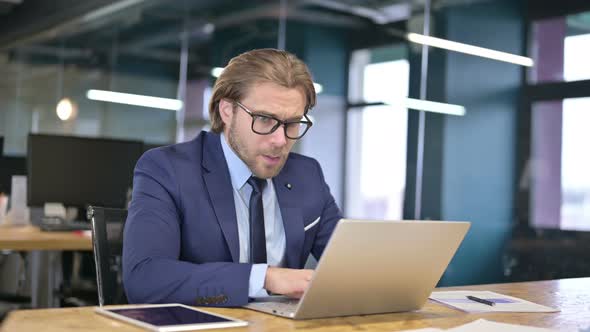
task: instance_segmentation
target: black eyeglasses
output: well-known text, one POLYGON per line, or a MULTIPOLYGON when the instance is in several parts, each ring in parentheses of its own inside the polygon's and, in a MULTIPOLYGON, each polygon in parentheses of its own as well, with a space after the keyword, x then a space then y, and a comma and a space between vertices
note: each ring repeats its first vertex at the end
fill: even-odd
POLYGON ((282 125, 283 125, 285 136, 290 139, 295 140, 304 136, 308 130, 313 124, 305 113, 304 116, 305 120, 291 121, 283 121, 269 115, 257 114, 249 110, 249 109, 239 102, 235 101, 234 103, 242 109, 252 117, 252 124, 251 128, 253 132, 262 135, 268 135, 274 132, 282 125))

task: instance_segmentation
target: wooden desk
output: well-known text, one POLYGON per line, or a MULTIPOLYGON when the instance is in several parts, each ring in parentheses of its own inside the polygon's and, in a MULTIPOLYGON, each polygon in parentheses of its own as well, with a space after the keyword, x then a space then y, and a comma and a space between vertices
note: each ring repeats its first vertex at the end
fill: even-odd
POLYGON ((47 232, 41 231, 37 226, 20 226, 4 225, 0 227, 0 249, 6 249, 18 251, 51 250, 57 250, 61 251, 72 250, 92 251, 92 242, 89 232, 47 232))
POLYGON ((54 307, 58 305, 57 300, 54 295, 55 291, 59 286, 62 280, 61 255, 62 251, 92 251, 92 241, 90 232, 47 232, 41 231, 37 226, 25 226, 3 225, 0 228, 0 249, 29 252, 27 260, 31 269, 30 280, 32 307, 36 308, 45 307, 54 307))
MULTIPOLYGON (((434 303, 429 302, 419 311, 404 313, 358 316, 300 321, 295 321, 244 309, 207 308, 207 310, 239 318, 251 322, 248 328, 224 329, 222 331, 283 331, 306 330, 318 332, 347 331, 393 331, 428 327, 451 328, 481 318, 495 321, 551 328, 561 331, 573 331, 590 327, 590 291, 590 278, 547 281, 445 288, 443 290, 489 290, 518 297, 541 304, 562 309, 557 313, 502 313, 468 314, 434 303)), ((68 331, 144 331, 129 325, 94 313, 92 307, 73 308, 13 311, 5 320, 0 331, 43 331, 47 332, 68 331)))

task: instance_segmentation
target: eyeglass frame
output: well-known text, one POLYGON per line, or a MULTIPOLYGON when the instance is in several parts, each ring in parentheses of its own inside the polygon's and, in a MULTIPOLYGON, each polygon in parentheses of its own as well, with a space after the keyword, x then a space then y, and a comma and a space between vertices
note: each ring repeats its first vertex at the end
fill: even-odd
POLYGON ((282 126, 284 130, 285 137, 292 140, 297 140, 303 137, 308 131, 312 127, 313 123, 309 118, 306 111, 303 115, 306 120, 292 121, 284 121, 277 118, 275 116, 263 114, 257 114, 244 105, 238 101, 233 101, 233 103, 243 110, 252 117, 251 130, 255 133, 259 135, 269 135, 275 132, 278 128, 282 126), (268 133, 260 133, 254 129, 254 124, 257 117, 268 118, 276 121, 277 122, 268 133), (303 124, 307 125, 307 126, 301 135, 296 138, 289 137, 287 133, 287 125, 294 123, 303 124))

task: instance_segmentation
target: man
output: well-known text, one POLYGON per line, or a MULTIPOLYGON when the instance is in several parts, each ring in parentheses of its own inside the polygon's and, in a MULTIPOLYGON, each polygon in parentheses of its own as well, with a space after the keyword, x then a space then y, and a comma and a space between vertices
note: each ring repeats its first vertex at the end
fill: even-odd
POLYGON ((341 214, 326 184, 319 164, 313 159, 290 152, 296 140, 302 137, 312 124, 306 114, 315 104, 316 98, 310 73, 303 62, 287 52, 271 49, 249 51, 233 58, 215 84, 209 109, 213 132, 201 132, 197 138, 189 142, 151 150, 142 156, 135 169, 133 194, 124 233, 123 270, 125 290, 130 303, 178 302, 193 305, 238 306, 246 304, 251 298, 272 294, 282 294, 296 298, 300 297, 308 286, 313 271, 302 269, 310 252, 319 259, 341 214))

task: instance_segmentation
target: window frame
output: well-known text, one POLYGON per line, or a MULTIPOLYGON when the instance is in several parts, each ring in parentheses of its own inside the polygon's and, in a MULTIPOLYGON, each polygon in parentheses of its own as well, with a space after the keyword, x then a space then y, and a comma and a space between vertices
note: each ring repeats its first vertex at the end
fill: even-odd
MULTIPOLYGON (((529 82, 529 71, 523 71, 523 84, 517 118, 517 124, 518 136, 516 153, 517 173, 522 177, 528 167, 529 160, 532 155, 532 124, 533 106, 536 102, 545 101, 590 97, 590 79, 574 81, 566 81, 533 83, 529 82)), ((538 20, 560 17, 590 11, 590 2, 576 1, 555 2, 543 1, 543 3, 535 3, 534 7, 529 8, 525 26, 525 43, 528 54, 531 50, 533 26, 538 20)), ((515 187, 515 210, 518 229, 533 230, 539 230, 532 225, 531 214, 531 201, 532 194, 529 186, 522 190, 517 183, 515 187)), ((585 231, 581 231, 554 229, 543 229, 543 232, 548 232, 552 234, 567 234, 590 233, 585 231)))

